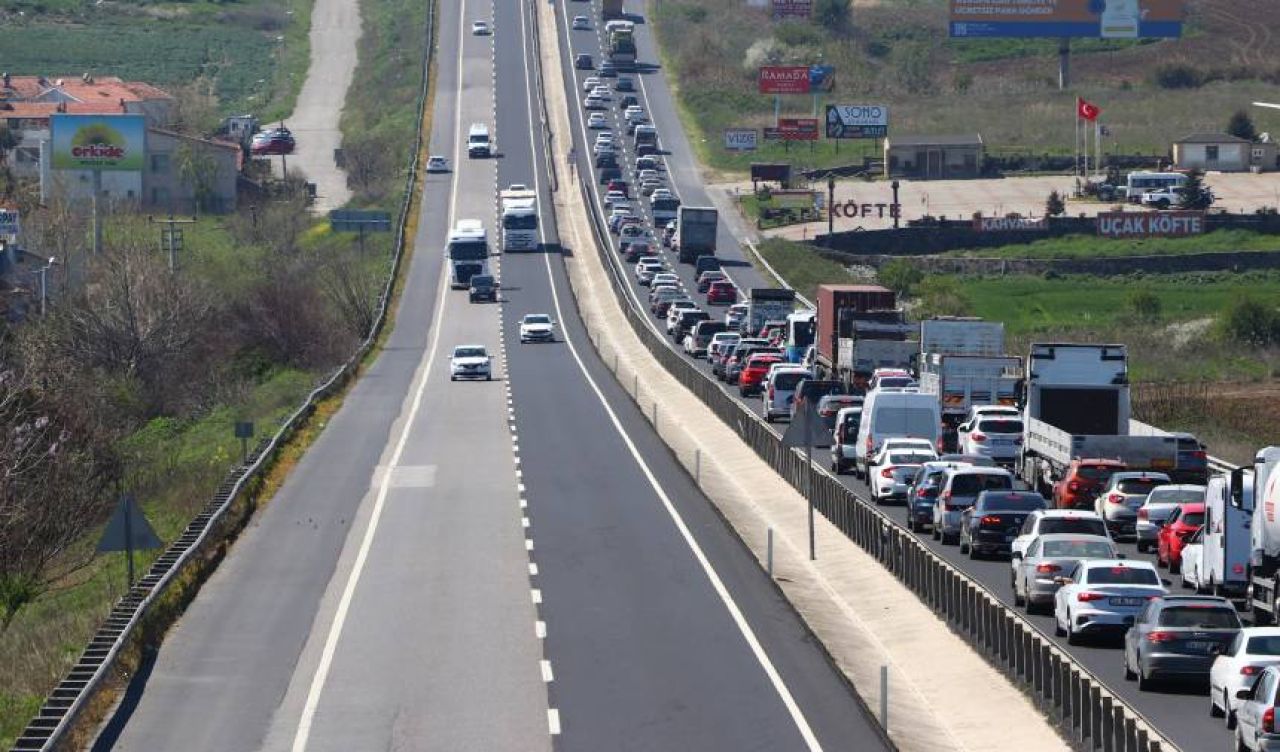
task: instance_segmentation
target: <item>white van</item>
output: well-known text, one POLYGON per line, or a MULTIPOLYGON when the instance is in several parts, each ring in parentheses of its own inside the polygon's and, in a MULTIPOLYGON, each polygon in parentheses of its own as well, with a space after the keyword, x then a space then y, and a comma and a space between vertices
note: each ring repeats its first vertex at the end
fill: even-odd
POLYGON ((942 436, 942 421, 940 405, 936 395, 925 394, 917 391, 876 389, 867 393, 863 407, 855 449, 856 455, 855 470, 859 477, 865 477, 869 461, 879 449, 885 438, 897 437, 926 439, 936 447, 942 436))
POLYGON ((814 378, 813 372, 796 364, 777 364, 769 373, 763 391, 763 400, 762 411, 767 422, 772 422, 777 416, 791 416, 791 405, 797 386, 801 380, 814 378))
POLYGON ((1243 508, 1236 508, 1230 503, 1228 477, 1216 476, 1210 479, 1205 493, 1203 526, 1197 536, 1202 547, 1199 560, 1192 565, 1190 573, 1185 563, 1183 569, 1183 581, 1199 590, 1225 594, 1243 595, 1247 588, 1251 541, 1250 530, 1252 511, 1252 484, 1244 484, 1243 508))
POLYGON ((490 132, 487 125, 480 123, 475 123, 470 126, 467 145, 468 149, 468 156, 473 158, 478 157, 487 157, 491 156, 491 145, 490 132))

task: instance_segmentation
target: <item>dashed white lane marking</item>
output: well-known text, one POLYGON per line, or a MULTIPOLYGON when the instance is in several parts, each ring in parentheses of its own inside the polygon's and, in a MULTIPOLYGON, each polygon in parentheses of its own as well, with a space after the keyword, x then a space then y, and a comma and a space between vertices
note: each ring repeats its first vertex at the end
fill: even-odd
POLYGON ((545 621, 539 620, 535 622, 535 634, 538 639, 545 639, 547 632, 545 621))
POLYGON ((526 538, 525 542, 527 551, 532 551, 534 548, 533 540, 526 538))
POLYGON ((537 564, 533 562, 529 562, 528 567, 530 576, 538 576, 538 569, 537 564))
POLYGON ((540 661, 540 665, 543 681, 549 683, 553 681, 554 677, 550 661, 545 659, 540 661))
POLYGON ((531 589, 531 599, 534 604, 542 604, 542 595, 540 589, 531 589))
POLYGON ((547 710, 548 718, 548 724, 550 735, 559 735, 561 732, 561 726, 559 712, 556 708, 551 708, 547 710))

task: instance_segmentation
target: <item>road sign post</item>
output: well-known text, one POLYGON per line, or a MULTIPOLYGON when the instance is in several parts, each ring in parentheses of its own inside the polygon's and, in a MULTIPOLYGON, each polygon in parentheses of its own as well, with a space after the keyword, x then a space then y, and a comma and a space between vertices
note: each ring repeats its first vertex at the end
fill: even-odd
POLYGON ((815 475, 813 468, 812 451, 815 439, 815 428, 820 419, 813 404, 807 401, 799 421, 793 420, 783 435, 781 444, 785 447, 804 447, 806 458, 806 494, 808 505, 808 528, 810 561, 816 560, 815 505, 814 497, 815 475))
POLYGON ((362 255, 365 249, 365 235, 366 231, 381 232, 391 232, 391 217, 389 212, 372 210, 330 210, 329 215, 332 232, 357 232, 359 236, 359 247, 362 255))
POLYGON ((134 549, 148 550, 161 547, 162 543, 146 519, 131 493, 124 493, 105 529, 97 547, 98 552, 126 551, 128 587, 134 583, 134 549))
POLYGON ((237 421, 234 428, 234 432, 235 437, 240 439, 242 447, 242 465, 247 464, 247 441, 254 436, 254 426, 253 422, 247 421, 237 421))

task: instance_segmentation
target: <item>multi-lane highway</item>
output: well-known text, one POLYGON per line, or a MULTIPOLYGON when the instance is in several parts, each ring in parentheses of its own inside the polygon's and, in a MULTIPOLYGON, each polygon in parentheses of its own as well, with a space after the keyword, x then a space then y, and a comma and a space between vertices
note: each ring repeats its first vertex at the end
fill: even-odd
POLYGON ((862 705, 751 555, 737 540, 595 356, 573 304, 552 213, 538 122, 533 20, 529 2, 468 0, 441 4, 431 153, 450 156, 452 172, 427 176, 408 282, 386 347, 279 492, 244 534, 139 676, 98 741, 98 749, 478 750, 598 749, 881 749, 887 747, 862 705), (495 250, 499 241, 496 188, 520 182, 540 192, 542 250, 493 259, 503 287, 499 304, 469 304, 465 293, 448 290, 442 250, 449 225, 461 218, 482 219, 495 250), (456 344, 481 344, 495 355, 493 382, 450 382, 447 355, 456 344), (518 345, 517 319, 530 312, 549 313, 558 321, 557 343, 518 345), (461 143, 471 122, 494 126, 497 159, 471 161, 461 143), (475 19, 494 24, 493 36, 471 35, 475 19))
MULTIPOLYGON (((1157 729, 1184 750, 1217 749, 1229 744, 1230 734, 1219 720, 1208 717, 1208 699, 1202 687, 1173 685, 1154 691, 1139 692, 1134 683, 1123 680, 1119 639, 1069 646, 1064 639, 1053 638, 1052 616, 1036 615, 1027 618, 1152 722, 1157 729)), ((682 131, 667 82, 657 69, 647 66, 636 77, 640 84, 637 95, 659 132, 669 184, 685 205, 711 206, 687 140, 682 131)), ((982 584, 1007 605, 1012 605, 1009 561, 972 560, 959 552, 957 546, 943 546, 925 534, 920 538, 944 558, 982 584)), ((769 284, 747 263, 740 244, 721 222, 717 253, 725 262, 724 269, 741 291, 769 284)), ((593 31, 571 30, 564 19, 562 59, 571 60, 581 52, 603 60, 602 38, 593 31)), ((640 62, 650 65, 658 59, 651 31, 641 18, 634 16, 640 62)), ((676 263, 673 254, 665 253, 671 270, 680 274, 683 287, 697 300, 702 299, 693 291, 693 267, 676 263)), ((593 71, 566 71, 566 76, 579 101, 573 106, 582 122, 587 118, 581 103, 581 82, 593 71)), ((566 16, 582 14, 597 20, 600 8, 597 2, 573 2, 566 7, 566 16)), ((646 301, 647 289, 636 283, 629 264, 618 264, 632 284, 632 291, 638 301, 646 301)), ((580 130, 578 151, 584 155, 579 168, 596 174, 586 157, 587 131, 580 130)), ((865 484, 847 475, 841 480, 862 498, 870 498, 865 484)), ((1130 558, 1152 559, 1150 554, 1139 554, 1131 543, 1120 546, 1130 558)), ((901 507, 886 507, 885 511, 905 526, 905 510, 901 507)), ((747 407, 760 415, 760 399, 742 399, 747 407)), ((1180 592, 1180 578, 1172 576, 1168 584, 1173 592, 1180 592)), ((600 200, 604 196, 597 181, 590 181, 600 200)), ((707 307, 715 315, 722 314, 723 308, 707 307)), ((634 153, 629 151, 623 163, 634 160, 634 153)), ((724 387, 737 398, 736 388, 724 387)), ((700 367, 710 375, 704 360, 700 367)), ((785 424, 773 430, 785 431, 785 424)))

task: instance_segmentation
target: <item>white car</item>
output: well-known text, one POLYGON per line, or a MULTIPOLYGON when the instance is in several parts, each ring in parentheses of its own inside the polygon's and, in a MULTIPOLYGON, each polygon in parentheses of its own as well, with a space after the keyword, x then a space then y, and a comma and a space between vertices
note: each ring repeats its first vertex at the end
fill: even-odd
POLYGON ((1280 666, 1280 627, 1246 627, 1238 633, 1230 644, 1214 661, 1209 674, 1210 716, 1215 717, 1226 716, 1228 728, 1235 727, 1235 713, 1241 703, 1236 692, 1251 687, 1266 666, 1280 666))
POLYGON ((661 182, 664 180, 664 176, 659 170, 653 169, 645 169, 637 171, 637 179, 640 181, 644 181, 653 180, 661 182))
POLYGON ((588 118, 587 127, 590 129, 596 130, 608 128, 607 120, 604 114, 599 112, 591 112, 588 118))
POLYGON ((647 117, 642 107, 632 105, 624 111, 624 118, 630 123, 644 123, 647 117))
POLYGON ((442 173, 448 171, 448 164, 447 159, 443 156, 433 155, 428 157, 426 170, 430 173, 442 173))
POLYGON ((1236 723, 1232 748, 1239 751, 1256 752, 1272 752, 1280 748, 1280 735, 1275 728, 1275 708, 1280 700, 1280 667, 1268 667, 1259 675, 1250 688, 1241 690, 1236 715, 1236 723))
POLYGON ((1086 559, 1078 562, 1072 571, 1066 573, 1061 587, 1056 591, 1054 601, 1055 632, 1059 636, 1066 636, 1068 644, 1076 644, 1082 635, 1125 631, 1149 599, 1168 594, 1153 563, 1148 561, 1113 559, 1086 559))
POLYGON ((685 299, 673 301, 668 310, 666 322, 666 330, 667 334, 673 334, 680 317, 682 311, 696 310, 700 307, 692 300, 685 299))
POLYGON ((622 191, 618 191, 608 191, 604 199, 604 204, 606 208, 611 208, 616 203, 626 201, 626 196, 622 191))
POLYGON ((658 191, 663 189, 663 184, 660 180, 646 179, 641 182, 640 191, 642 195, 648 196, 655 198, 654 194, 658 191))
POLYGON ((1063 533, 1075 533, 1083 535, 1109 536, 1105 523, 1096 513, 1071 509, 1046 509, 1034 511, 1026 518, 1017 538, 1011 544, 1011 557, 1015 568, 1018 560, 1025 552, 1031 540, 1041 535, 1063 533))
POLYGON ((601 79, 596 76, 589 76, 583 81, 582 88, 585 93, 590 93, 592 90, 601 85, 601 79))
POLYGON ((1133 537, 1136 541, 1138 512, 1153 489, 1158 486, 1172 484, 1169 476, 1163 473, 1138 471, 1114 472, 1095 500, 1095 512, 1105 519, 1113 537, 1133 537))
POLYGON ((958 429, 959 453, 969 455, 989 457, 1004 466, 1011 466, 1018 460, 1022 449, 1024 425, 1021 416, 1016 416, 985 414, 976 418, 971 422, 960 425, 958 429))
POLYGON ((670 272, 660 272, 655 274, 651 282, 651 286, 671 286, 678 287, 679 282, 679 278, 677 274, 670 272))
POLYGON ((922 464, 937 459, 937 453, 928 441, 909 439, 886 439, 881 449, 871 461, 868 482, 872 502, 878 504, 888 500, 905 500, 908 488, 922 464))
POLYGON ((590 30, 590 20, 585 16, 578 15, 574 17, 572 21, 572 26, 573 30, 590 30))
POLYGON ((1183 587, 1199 593, 1204 591, 1207 586, 1207 578, 1204 571, 1205 567, 1204 557, 1203 528, 1193 533, 1184 544, 1181 550, 1179 571, 1183 587))
POLYGON ((670 189, 663 187, 658 187, 651 192, 651 196, 652 200, 669 199, 675 198, 670 189))
POLYGON ((527 314, 521 320, 519 326, 519 338, 521 343, 534 342, 555 342, 554 327, 555 323, 548 314, 527 314))
POLYGON ((452 382, 464 378, 491 380, 492 376, 491 358, 483 345, 461 345, 454 348, 450 360, 450 377, 452 382))
POLYGON ((603 110, 606 106, 606 101, 593 93, 588 95, 583 102, 584 109, 589 110, 603 110))
POLYGON ((474 21, 472 25, 472 35, 485 36, 490 34, 490 28, 487 22, 483 21, 474 21))
POLYGON ((643 262, 637 263, 636 274, 638 283, 645 286, 649 285, 655 275, 663 270, 664 266, 661 261, 653 262, 643 262))
POLYGON ((612 92, 608 86, 603 84, 599 84, 591 90, 591 94, 599 97, 604 100, 610 100, 612 92))

